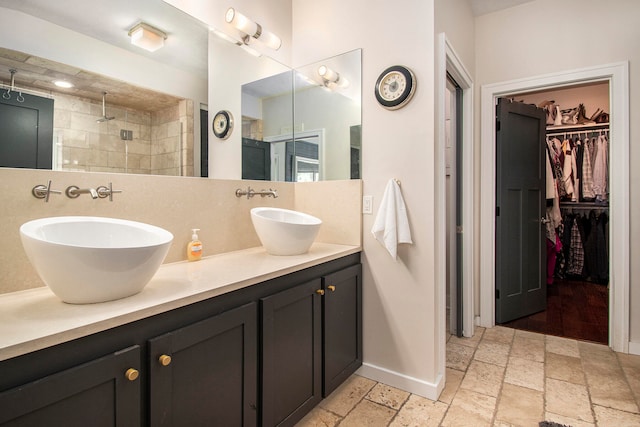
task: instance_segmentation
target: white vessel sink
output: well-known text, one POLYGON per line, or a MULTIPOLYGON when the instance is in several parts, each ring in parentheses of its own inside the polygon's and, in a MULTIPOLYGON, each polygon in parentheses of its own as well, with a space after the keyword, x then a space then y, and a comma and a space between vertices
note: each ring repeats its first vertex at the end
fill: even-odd
POLYGON ((41 278, 57 296, 65 302, 79 304, 103 302, 123 298, 140 292, 156 272, 166 256, 174 236, 162 228, 134 221, 98 217, 78 216, 44 218, 27 222, 20 227, 21 240, 27 256, 41 278))
POLYGON ((260 207, 251 209, 251 218, 255 229, 262 244, 268 253, 274 255, 296 255, 306 253, 316 237, 322 222, 321 220, 315 217, 301 212, 285 209, 266 207, 260 207))

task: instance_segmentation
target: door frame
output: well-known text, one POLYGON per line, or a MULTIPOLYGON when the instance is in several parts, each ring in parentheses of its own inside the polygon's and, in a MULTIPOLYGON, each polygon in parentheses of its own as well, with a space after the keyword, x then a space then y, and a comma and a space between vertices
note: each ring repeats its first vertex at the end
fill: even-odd
POLYGON ((473 128, 474 114, 474 85, 470 74, 444 33, 439 33, 436 38, 436 106, 435 110, 436 164, 436 215, 434 232, 436 243, 436 261, 437 295, 439 311, 437 315, 437 322, 441 354, 439 355, 443 371, 445 366, 446 334, 446 270, 446 209, 445 108, 446 74, 450 74, 462 89, 462 169, 461 173, 462 185, 462 234, 463 258, 462 273, 463 293, 462 297, 463 307, 463 336, 472 337, 474 333, 474 291, 475 287, 473 270, 475 225, 474 216, 474 132, 473 128))
POLYGON ((485 85, 481 87, 481 103, 480 120, 481 128, 480 145, 482 149, 480 155, 481 166, 480 177, 480 239, 479 246, 481 255, 480 262, 480 308, 479 325, 492 328, 495 324, 495 134, 495 102, 498 97, 516 93, 549 89, 580 83, 598 81, 608 81, 610 86, 610 130, 615 142, 610 145, 610 168, 609 172, 610 192, 610 242, 616 242, 610 245, 609 346, 615 351, 629 353, 629 275, 630 261, 629 254, 630 244, 629 185, 629 61, 615 63, 542 75, 533 77, 485 85))

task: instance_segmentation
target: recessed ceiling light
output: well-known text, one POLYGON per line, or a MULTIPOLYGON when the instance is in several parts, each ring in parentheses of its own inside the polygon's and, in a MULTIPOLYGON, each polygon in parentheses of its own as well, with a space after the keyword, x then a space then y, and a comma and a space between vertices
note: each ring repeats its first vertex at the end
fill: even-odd
POLYGON ((54 84, 59 87, 64 88, 70 88, 74 86, 72 83, 64 80, 56 80, 58 81, 54 81, 54 84))

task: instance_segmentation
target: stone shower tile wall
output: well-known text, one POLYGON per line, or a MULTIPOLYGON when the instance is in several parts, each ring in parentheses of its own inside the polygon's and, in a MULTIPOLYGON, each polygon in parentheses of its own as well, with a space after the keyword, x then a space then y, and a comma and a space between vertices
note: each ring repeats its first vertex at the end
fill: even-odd
POLYGON ((54 156, 53 163, 56 170, 87 172, 105 172, 184 176, 193 176, 194 172, 194 105, 192 100, 183 100, 174 106, 155 112, 149 112, 109 105, 107 98, 106 115, 115 119, 98 123, 97 121, 102 115, 102 104, 92 100, 54 94, 54 156), (132 130, 133 140, 125 141, 120 138, 120 130, 132 130))
POLYGON ((193 100, 181 100, 177 106, 151 113, 151 173, 157 175, 188 176, 193 176, 193 147, 194 141, 193 128, 194 124, 193 117, 193 100))
POLYGON ((54 99, 54 166, 57 170, 104 172, 122 172, 140 174, 151 174, 151 114, 147 112, 107 105, 106 112, 109 117, 115 117, 115 119, 99 123, 96 120, 102 117, 102 105, 91 100, 55 94, 54 99), (133 140, 124 142, 120 137, 120 129, 132 130, 133 140))

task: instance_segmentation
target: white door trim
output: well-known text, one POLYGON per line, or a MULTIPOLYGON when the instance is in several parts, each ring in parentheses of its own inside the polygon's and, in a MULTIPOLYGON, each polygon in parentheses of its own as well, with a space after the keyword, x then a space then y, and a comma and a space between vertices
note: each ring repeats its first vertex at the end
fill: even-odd
POLYGON ((480 322, 480 326, 491 327, 495 326, 495 108, 496 98, 512 94, 563 86, 583 82, 605 80, 610 83, 611 115, 610 129, 612 142, 610 146, 610 241, 616 244, 610 244, 609 344, 615 351, 627 353, 629 349, 629 252, 630 248, 629 235, 629 185, 629 62, 616 63, 485 85, 481 89, 481 126, 480 217, 480 322))
MULTIPOLYGON (((474 336, 474 291, 475 287, 473 270, 474 254, 474 160, 473 125, 474 117, 473 102, 474 85, 471 77, 463 63, 444 33, 438 33, 436 43, 436 147, 436 239, 437 245, 436 256, 438 305, 442 311, 439 316, 442 351, 445 351, 445 335, 446 299, 446 208, 445 110, 446 72, 450 74, 462 89, 462 127, 463 131, 462 164, 462 193, 463 215, 462 219, 463 233, 463 264, 462 269, 463 291, 463 335, 467 337, 474 336)), ((444 367, 444 356, 442 362, 444 367)))

